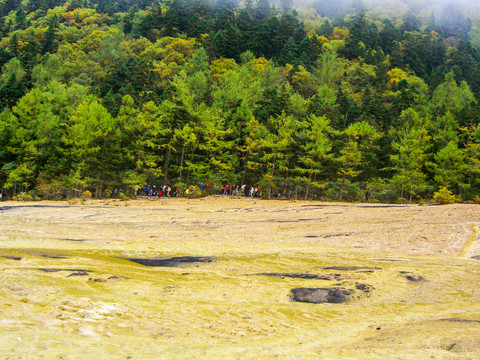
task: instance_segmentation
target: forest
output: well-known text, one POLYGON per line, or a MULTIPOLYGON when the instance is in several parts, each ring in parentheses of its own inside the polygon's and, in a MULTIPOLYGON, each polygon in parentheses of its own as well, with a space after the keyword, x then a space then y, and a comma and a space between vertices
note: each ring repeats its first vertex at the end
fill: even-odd
POLYGON ((148 184, 167 185, 182 191, 201 182, 219 191, 226 183, 261 187, 263 197, 399 203, 427 201, 440 192, 455 196, 456 201, 480 202, 480 7, 460 2, 439 4, 429 1, 398 0, 387 3, 372 1, 333 1, 252 0, 0 0, 0 190, 3 199, 66 199, 89 193, 94 197, 133 196, 148 184))

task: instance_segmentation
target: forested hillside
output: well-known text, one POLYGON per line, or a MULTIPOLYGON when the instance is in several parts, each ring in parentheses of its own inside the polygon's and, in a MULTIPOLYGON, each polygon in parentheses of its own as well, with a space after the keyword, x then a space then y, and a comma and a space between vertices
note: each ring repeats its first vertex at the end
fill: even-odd
POLYGON ((0 0, 0 189, 4 197, 61 198, 77 196, 88 190, 97 198, 122 193, 130 196, 147 184, 168 185, 182 189, 201 182, 219 190, 225 183, 261 186, 263 197, 276 196, 334 200, 398 202, 428 199, 444 187, 464 201, 480 201, 480 11, 473 6, 447 5, 442 7, 429 2, 395 1, 389 7, 376 2, 342 1, 318 1, 218 0, 71 0, 0 0))

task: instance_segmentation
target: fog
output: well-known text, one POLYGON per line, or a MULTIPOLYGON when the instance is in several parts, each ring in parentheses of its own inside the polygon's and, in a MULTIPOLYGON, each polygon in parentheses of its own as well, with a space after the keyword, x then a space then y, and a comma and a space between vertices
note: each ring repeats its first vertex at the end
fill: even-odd
MULTIPOLYGON (((477 23, 480 18, 480 0, 379 0, 293 0, 292 8, 298 9, 300 13, 315 11, 319 16, 332 18, 345 16, 363 10, 381 18, 401 18, 408 13, 412 13, 421 17, 426 18, 432 14, 438 18, 442 16, 444 17, 449 15, 455 18, 459 13, 477 23)), ((282 0, 271 1, 279 6, 282 0)))
MULTIPOLYGON (((422 13, 433 13, 440 14, 444 8, 454 8, 461 11, 466 16, 475 16, 480 13, 480 0, 269 0, 277 9, 281 9, 287 6, 296 9, 301 13, 308 9, 317 11, 318 15, 332 18, 336 16, 343 16, 349 13, 361 10, 377 12, 381 13, 383 11, 387 14, 392 14, 401 15, 407 12, 422 13)), ((216 6, 233 5, 245 6, 246 0, 215 0, 216 6)), ((266 2, 264 0, 250 0, 253 4, 266 2)))

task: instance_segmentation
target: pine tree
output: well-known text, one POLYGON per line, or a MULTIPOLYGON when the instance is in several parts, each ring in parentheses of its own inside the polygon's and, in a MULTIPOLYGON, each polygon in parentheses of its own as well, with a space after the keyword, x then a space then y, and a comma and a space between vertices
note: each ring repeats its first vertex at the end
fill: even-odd
POLYGON ((284 45, 280 53, 280 56, 278 60, 280 65, 284 66, 287 64, 293 65, 297 65, 298 63, 298 54, 297 56, 298 49, 297 45, 292 37, 291 38, 290 36, 284 45))
POLYGON ((400 198, 404 198, 408 193, 411 202, 415 195, 426 188, 426 175, 424 171, 424 167, 427 160, 427 149, 429 137, 425 128, 419 127, 413 127, 406 129, 398 135, 397 140, 391 145, 395 153, 390 156, 395 174, 391 180, 395 187, 400 190, 400 198))
POLYGON ((318 117, 314 115, 310 115, 305 122, 302 127, 305 131, 302 135, 303 139, 302 147, 303 156, 299 158, 302 165, 303 165, 299 170, 302 176, 302 180, 307 183, 305 194, 305 200, 309 199, 311 186, 320 187, 318 176, 322 173, 325 159, 330 156, 330 152, 332 149, 332 142, 328 135, 332 130, 326 117, 318 117))
POLYGON ((115 158, 119 153, 117 148, 120 133, 113 118, 94 96, 89 96, 85 101, 78 105, 71 117, 71 124, 63 139, 65 145, 70 147, 74 164, 73 168, 79 180, 95 191, 95 197, 100 197, 104 195, 105 186, 111 185, 115 168, 115 158))
POLYGON ((22 30, 26 28, 26 14, 23 8, 21 7, 19 7, 15 14, 15 25, 16 23, 15 29, 18 30, 22 30))
POLYGON ((218 31, 215 35, 213 39, 216 54, 221 57, 238 60, 240 56, 240 34, 237 28, 230 26, 227 29, 218 31))
POLYGON ((276 176, 278 172, 286 172, 289 170, 288 165, 288 149, 295 144, 294 135, 297 129, 297 124, 295 118, 288 116, 283 111, 279 116, 270 118, 269 122, 272 129, 267 135, 263 144, 263 160, 267 165, 268 172, 264 176, 265 184, 268 185, 268 198, 272 198, 272 192, 275 188, 276 176))
POLYGON ((263 21, 267 19, 271 14, 272 9, 269 0, 256 0, 255 3, 254 9, 255 18, 259 21, 263 21))
POLYGON ((51 53, 55 53, 57 50, 58 46, 55 42, 56 38, 56 31, 58 28, 58 18, 56 14, 55 14, 51 20, 46 32, 45 35, 42 45, 42 54, 51 53))
POLYGON ((342 201, 346 182, 347 179, 352 179, 358 176, 361 173, 358 169, 362 159, 362 155, 358 148, 358 143, 350 139, 341 150, 340 155, 336 160, 340 166, 338 173, 341 177, 341 185, 339 197, 339 201, 342 201))
POLYGON ((434 180, 438 185, 447 187, 449 190, 456 191, 461 195, 463 189, 468 187, 464 182, 464 175, 465 167, 464 156, 455 141, 450 141, 447 145, 436 153, 434 157, 434 180))

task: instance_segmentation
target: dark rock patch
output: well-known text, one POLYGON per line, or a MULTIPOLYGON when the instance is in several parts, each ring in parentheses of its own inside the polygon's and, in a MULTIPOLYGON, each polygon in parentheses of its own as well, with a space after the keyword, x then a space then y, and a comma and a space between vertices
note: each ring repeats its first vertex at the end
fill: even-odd
POLYGON ((88 240, 84 239, 79 239, 63 238, 59 238, 58 240, 66 241, 77 242, 84 242, 88 240))
POLYGON ((68 257, 66 256, 60 255, 53 253, 47 253, 39 251, 29 250, 22 251, 32 255, 41 257, 45 258, 54 259, 68 259, 68 257))
POLYGON ((64 256, 54 255, 44 254, 40 254, 41 257, 52 259, 66 259, 68 258, 64 256))
POLYGON ((275 219, 268 220, 269 222, 282 223, 294 223, 312 221, 320 221, 325 220, 322 218, 300 218, 302 219, 288 220, 273 220, 275 219))
POLYGON ((291 299, 296 302, 319 303, 343 303, 349 301, 348 295, 350 295, 355 291, 341 288, 296 288, 291 290, 291 299))
POLYGON ((411 260, 397 259, 373 259, 374 261, 385 262, 407 262, 411 260))
POLYGON ((369 293, 375 289, 374 286, 367 284, 361 283, 357 283, 355 286, 356 289, 362 291, 366 293, 369 293))
POLYGON ((383 269, 380 267, 369 267, 349 266, 332 266, 330 267, 325 267, 322 269, 329 270, 347 271, 366 270, 379 270, 383 269))
POLYGON ((86 276, 90 275, 90 272, 88 271, 76 271, 67 276, 69 277, 76 276, 86 276))
POLYGON ((358 205, 357 208, 399 208, 408 207, 408 205, 358 205))
POLYGON ((458 347, 458 344, 457 343, 454 343, 450 344, 446 346, 445 345, 445 349, 448 351, 451 351, 458 347))
POLYGON ((113 276, 108 277, 108 280, 127 280, 130 278, 122 276, 120 277, 115 275, 111 275, 113 276))
POLYGON ((83 218, 89 218, 99 216, 103 216, 106 214, 100 213, 96 214, 94 214, 83 216, 83 218))
POLYGON ((341 274, 332 274, 322 275, 312 274, 290 273, 258 273, 252 275, 265 276, 266 276, 282 278, 288 277, 289 278, 310 279, 319 280, 337 280, 337 281, 342 279, 341 274))
POLYGON ((302 207, 313 208, 317 208, 334 207, 348 207, 348 205, 333 205, 328 204, 316 205, 312 205, 308 204, 310 205, 302 205, 302 207))
POLYGON ((355 234, 351 233, 339 233, 337 234, 330 234, 323 236, 323 238, 338 237, 343 237, 352 236, 355 234))
POLYGON ((67 259, 68 257, 60 255, 44 253, 39 252, 35 251, 27 251, 30 253, 34 255, 46 258, 53 259, 67 259))
POLYGON ((405 278, 410 281, 412 282, 416 282, 418 283, 426 281, 423 277, 416 275, 406 275, 405 278))
POLYGON ((438 321, 456 322, 471 323, 480 323, 480 320, 469 319, 453 318, 441 318, 443 319, 438 319, 438 321))
POLYGON ((82 269, 74 269, 56 268, 39 268, 38 270, 49 273, 62 272, 60 271, 77 272, 91 272, 93 271, 82 269))
POLYGON ((198 263, 206 263, 211 262, 215 260, 215 258, 211 257, 182 256, 184 257, 159 258, 121 258, 130 261, 146 266, 153 267, 175 267, 180 266, 185 264, 198 263))
POLYGON ((477 255, 470 258, 477 260, 480 260, 480 255, 477 255))
POLYGON ((22 260, 22 257, 14 256, 5 255, 3 256, 2 257, 7 259, 19 261, 22 260))
POLYGON ((6 206, 0 207, 0 211, 23 208, 71 208, 76 207, 73 205, 17 205, 13 206, 6 206))

